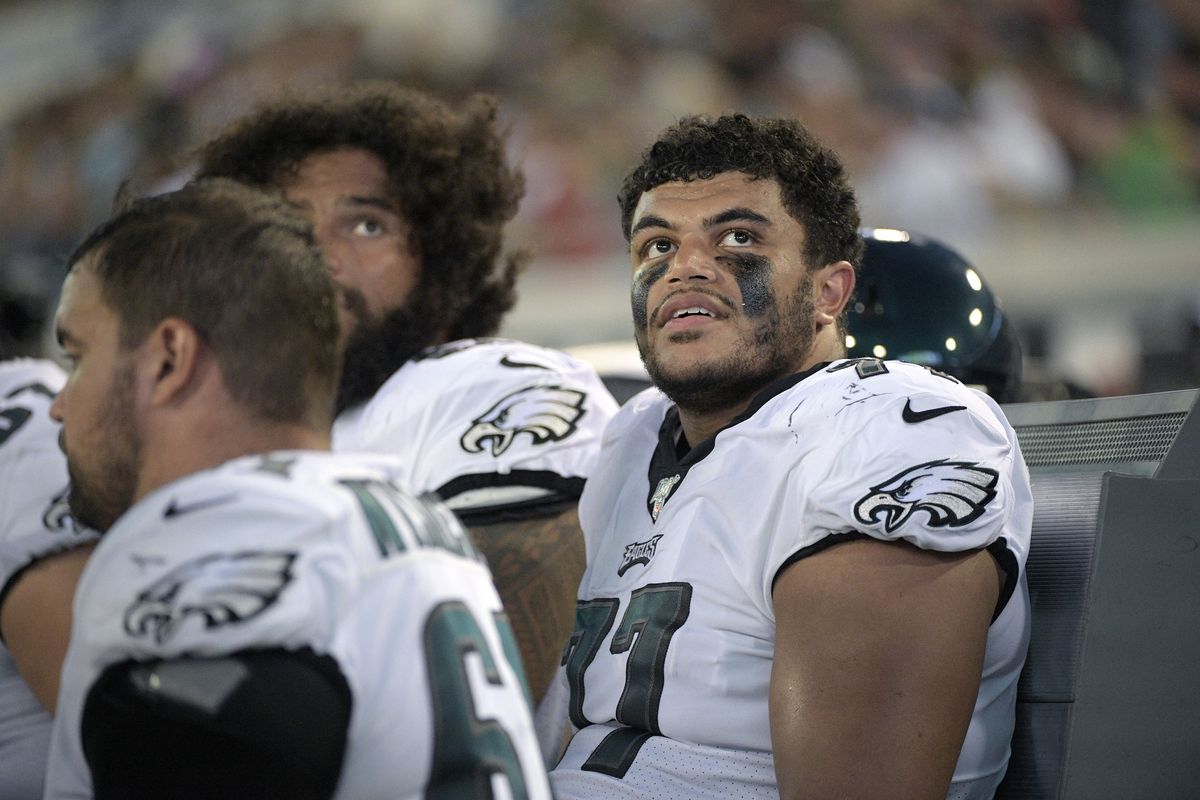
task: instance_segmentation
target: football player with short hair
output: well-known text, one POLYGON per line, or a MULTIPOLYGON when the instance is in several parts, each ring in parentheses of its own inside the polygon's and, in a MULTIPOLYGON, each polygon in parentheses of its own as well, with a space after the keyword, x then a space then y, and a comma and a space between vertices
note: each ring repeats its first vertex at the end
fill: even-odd
POLYGON ((435 500, 419 498, 396 487, 407 466, 389 456, 328 453, 340 358, 337 294, 308 223, 278 199, 227 180, 195 182, 175 193, 139 201, 94 232, 71 257, 56 317, 57 333, 72 368, 49 413, 60 422, 71 479, 70 506, 78 520, 104 532, 80 579, 52 739, 46 794, 50 798, 418 798, 506 791, 513 797, 550 797, 515 650, 490 574, 456 518, 435 500))
POLYGON ((514 284, 522 257, 502 254, 504 226, 516 212, 524 181, 507 162, 494 100, 480 95, 455 108, 430 96, 389 83, 368 82, 281 99, 236 122, 200 150, 198 175, 226 177, 279 191, 314 223, 317 240, 341 291, 339 308, 345 355, 333 449, 400 454, 409 467, 401 482, 414 492, 436 492, 468 526, 488 561, 514 625, 535 701, 549 682, 572 623, 571 608, 585 558, 575 505, 599 448, 600 433, 617 406, 591 367, 560 352, 492 337, 515 300, 514 284))
POLYGON ((858 207, 838 158, 797 122, 732 116, 685 118, 661 135, 626 179, 619 197, 633 268, 631 298, 636 341, 655 387, 628 401, 606 429, 601 457, 580 501, 589 559, 559 680, 570 689, 568 715, 575 732, 551 777, 559 798, 990 798, 1007 764, 1018 678, 1028 642, 1029 608, 1023 571, 1032 517, 1030 485, 1014 433, 993 401, 944 374, 901 362, 845 358, 842 313, 853 291, 861 247, 858 207))

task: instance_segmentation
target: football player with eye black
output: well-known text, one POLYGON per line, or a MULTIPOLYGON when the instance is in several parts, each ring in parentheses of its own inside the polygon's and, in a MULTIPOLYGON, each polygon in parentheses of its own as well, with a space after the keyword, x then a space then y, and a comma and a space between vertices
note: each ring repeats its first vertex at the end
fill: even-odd
POLYGON ((632 260, 631 301, 636 343, 654 386, 626 402, 605 431, 600 459, 579 504, 589 560, 578 594, 576 621, 557 679, 570 698, 562 712, 572 735, 550 777, 558 798, 991 798, 1006 769, 1017 688, 1029 637, 1029 607, 1024 569, 1033 513, 1029 478, 1013 431, 992 399, 947 375, 918 365, 872 358, 846 359, 843 320, 862 249, 857 204, 837 157, 793 120, 687 117, 665 131, 626 178, 618 199, 632 260))
POLYGON ((523 257, 502 253, 504 225, 515 215, 523 189, 523 178, 507 162, 495 101, 479 95, 457 108, 395 84, 367 82, 280 99, 231 124, 200 150, 198 175, 229 178, 278 191, 313 223, 317 240, 340 291, 339 313, 345 358, 333 444, 337 451, 390 453, 401 456, 409 467, 400 482, 414 493, 436 492, 468 527, 488 561, 514 626, 535 702, 548 686, 572 623, 571 610, 585 555, 575 507, 598 450, 600 434, 617 405, 590 366, 560 352, 493 337, 515 300, 514 282, 523 257))
POLYGON ((49 412, 60 424, 71 480, 70 508, 80 521, 104 532, 79 580, 53 728, 45 795, 49 800, 173 798, 380 798, 477 797, 550 798, 515 642, 487 567, 455 516, 434 498, 415 496, 397 486, 408 465, 392 456, 328 452, 340 360, 337 292, 307 222, 279 199, 225 179, 197 181, 174 193, 138 201, 93 232, 71 257, 55 321, 71 369, 49 412))

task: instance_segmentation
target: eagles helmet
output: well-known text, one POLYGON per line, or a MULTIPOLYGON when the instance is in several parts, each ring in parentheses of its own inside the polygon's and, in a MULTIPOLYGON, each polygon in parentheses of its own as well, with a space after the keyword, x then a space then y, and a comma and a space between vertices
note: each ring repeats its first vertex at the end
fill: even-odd
POLYGON ((942 370, 969 385, 984 388, 998 403, 1015 401, 1020 383, 1022 352, 1013 327, 977 270, 959 252, 936 240, 896 229, 862 229, 865 245, 855 297, 846 314, 848 354, 852 357, 873 357, 903 360, 942 370))

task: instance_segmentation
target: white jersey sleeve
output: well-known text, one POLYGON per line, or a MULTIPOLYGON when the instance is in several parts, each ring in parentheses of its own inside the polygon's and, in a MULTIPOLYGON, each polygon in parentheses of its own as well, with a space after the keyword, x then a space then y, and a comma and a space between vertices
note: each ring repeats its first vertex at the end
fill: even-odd
POLYGON ((333 432, 336 451, 385 453, 399 456, 408 466, 400 482, 413 492, 436 492, 458 514, 519 513, 524 509, 577 498, 594 465, 602 430, 618 407, 592 367, 563 353, 519 342, 499 340, 463 340, 431 349, 405 364, 368 403, 340 415, 333 432))
MULTIPOLYGON (((52 361, 20 359, 0 363, 0 604, 23 570, 40 558, 93 538, 94 534, 75 531, 66 508, 67 473, 64 456, 58 445, 59 426, 50 419, 48 411, 54 395, 60 390, 66 376, 52 361)), ((16 800, 31 800, 41 795, 51 721, 24 682, 6 649, 0 647, 0 797, 16 800)))
POLYGON ((766 609, 774 580, 785 565, 848 538, 867 536, 886 541, 902 540, 923 549, 951 552, 990 548, 1014 582, 1027 552, 1027 537, 1013 537, 1011 531, 1029 531, 1029 519, 1012 524, 1011 514, 1031 514, 1027 475, 1014 434, 998 408, 986 395, 913 364, 870 360, 865 377, 854 374, 860 362, 840 361, 808 394, 803 404, 792 412, 792 425, 819 439, 810 456, 789 466, 784 507, 796 519, 796 526, 778 525, 769 543, 762 585, 766 609))
POLYGON ((90 796, 90 774, 83 754, 81 726, 89 689, 108 666, 128 661, 216 656, 255 650, 305 650, 333 658, 351 690, 352 712, 337 798, 419 798, 441 778, 449 740, 468 761, 474 746, 493 748, 500 765, 491 771, 493 783, 520 782, 532 797, 549 797, 526 695, 490 575, 452 514, 440 506, 399 490, 393 480, 401 465, 389 458, 296 452, 240 459, 159 488, 134 506, 108 532, 89 561, 76 596, 74 633, 64 669, 48 774, 49 798, 84 798, 90 796), (473 739, 483 721, 491 726, 487 743, 473 739))
POLYGON ((66 379, 63 371, 50 361, 23 359, 0 363, 0 604, 16 575, 37 559, 95 539, 97 534, 76 528, 67 508, 68 481, 65 458, 58 443, 60 426, 49 417, 49 406, 66 379))

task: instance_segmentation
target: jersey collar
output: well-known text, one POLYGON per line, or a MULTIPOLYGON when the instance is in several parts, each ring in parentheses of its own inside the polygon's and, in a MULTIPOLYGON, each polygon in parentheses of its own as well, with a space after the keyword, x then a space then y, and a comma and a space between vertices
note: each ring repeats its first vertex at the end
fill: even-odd
POLYGON ((781 377, 770 383, 757 393, 746 408, 710 437, 689 449, 683 435, 677 406, 672 404, 667 410, 659 430, 658 443, 651 459, 648 474, 649 490, 647 508, 655 520, 668 499, 677 489, 691 467, 703 460, 714 448, 716 438, 720 433, 753 417, 768 401, 828 366, 831 362, 822 362, 805 371, 781 377))
POLYGON ((710 437, 690 448, 683 435, 677 406, 671 405, 667 411, 659 431, 659 441, 653 461, 662 462, 664 466, 688 468, 703 459, 714 449, 716 437, 723 431, 733 427, 751 418, 770 400, 828 366, 831 362, 822 362, 805 371, 788 375, 774 380, 757 393, 746 408, 710 437))

